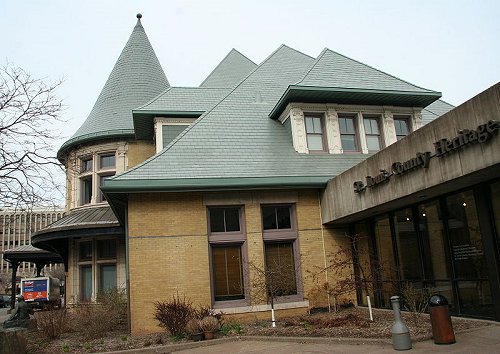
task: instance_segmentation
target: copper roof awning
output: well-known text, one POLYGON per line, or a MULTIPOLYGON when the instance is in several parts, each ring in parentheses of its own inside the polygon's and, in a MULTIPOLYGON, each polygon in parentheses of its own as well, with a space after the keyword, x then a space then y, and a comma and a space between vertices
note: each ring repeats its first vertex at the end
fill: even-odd
POLYGON ((32 243, 36 245, 40 242, 61 239, 98 235, 123 234, 125 230, 120 225, 112 210, 107 204, 103 206, 94 206, 70 211, 67 215, 46 227, 36 232, 32 236, 32 243))
POLYGON ((15 261, 20 262, 45 263, 45 264, 54 263, 62 263, 62 259, 60 255, 49 251, 37 248, 31 245, 24 245, 14 248, 3 251, 4 259, 9 262, 15 261))

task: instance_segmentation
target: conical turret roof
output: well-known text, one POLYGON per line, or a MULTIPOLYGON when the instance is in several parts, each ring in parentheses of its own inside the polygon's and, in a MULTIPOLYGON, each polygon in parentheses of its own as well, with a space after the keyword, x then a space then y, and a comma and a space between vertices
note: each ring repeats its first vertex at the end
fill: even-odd
POLYGON ((132 110, 146 103, 165 90, 170 87, 169 83, 141 23, 142 15, 138 14, 138 19, 130 37, 118 59, 100 94, 97 99, 92 110, 86 120, 71 138, 63 144, 58 153, 58 158, 62 159, 65 154, 76 145, 89 142, 121 137, 134 137, 132 110))

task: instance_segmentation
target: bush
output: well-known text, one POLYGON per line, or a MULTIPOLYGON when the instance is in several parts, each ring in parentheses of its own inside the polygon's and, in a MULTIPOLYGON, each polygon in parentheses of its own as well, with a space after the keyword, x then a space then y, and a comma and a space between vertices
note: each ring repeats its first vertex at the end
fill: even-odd
POLYGON ((59 338, 62 333, 66 329, 67 317, 66 309, 56 309, 58 310, 43 311, 39 311, 35 313, 35 318, 37 322, 37 326, 41 333, 46 337, 50 339, 54 339, 59 338))
POLYGON ((195 311, 191 303, 184 298, 180 299, 178 295, 173 297, 171 301, 155 302, 155 307, 154 318, 159 321, 159 325, 169 331, 172 336, 177 336, 182 335, 185 330, 187 322, 192 318, 195 317, 195 311))
POLYGON ((99 294, 97 298, 97 303, 82 303, 75 306, 72 315, 72 324, 75 330, 81 333, 84 338, 91 339, 100 338, 106 335, 107 332, 117 329, 122 328, 127 319, 127 304, 124 290, 116 289, 112 289, 99 294))
POLYGON ((219 311, 216 312, 215 310, 209 307, 201 307, 194 311, 194 317, 200 320, 204 318, 209 316, 214 317, 218 320, 221 325, 225 324, 224 323, 224 316, 223 312, 219 311))
POLYGON ((226 336, 231 335, 239 334, 242 332, 242 328, 240 324, 238 323, 228 323, 221 326, 221 333, 226 336))

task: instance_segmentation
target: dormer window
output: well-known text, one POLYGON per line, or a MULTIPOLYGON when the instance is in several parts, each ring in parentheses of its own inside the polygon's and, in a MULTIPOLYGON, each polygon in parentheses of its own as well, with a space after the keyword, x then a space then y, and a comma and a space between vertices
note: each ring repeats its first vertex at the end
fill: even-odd
POLYGON ((379 151, 381 147, 381 138, 379 126, 379 117, 373 116, 363 116, 363 120, 365 133, 366 143, 368 151, 372 152, 375 151, 379 151))
POLYGON ((325 151, 325 139, 323 125, 323 117, 320 115, 305 115, 305 124, 307 140, 307 147, 310 152, 321 151, 325 151))
POLYGON ((344 152, 355 152, 359 150, 358 147, 357 137, 356 130, 356 119, 355 115, 339 115, 338 119, 340 132, 341 145, 344 152))
POLYGON ((156 151, 158 153, 167 146, 181 133, 192 123, 197 119, 195 118, 155 118, 155 129, 156 151))
POLYGON ((394 118, 394 122, 396 133, 396 137, 398 141, 405 137, 405 136, 409 134, 409 123, 410 117, 408 116, 396 116, 395 114, 394 118))

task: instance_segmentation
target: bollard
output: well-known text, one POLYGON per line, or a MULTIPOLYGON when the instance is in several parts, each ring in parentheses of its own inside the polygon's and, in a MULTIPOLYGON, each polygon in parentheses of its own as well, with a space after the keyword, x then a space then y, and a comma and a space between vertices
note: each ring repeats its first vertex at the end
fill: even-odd
POLYGON ((408 350, 412 348, 411 340, 408 328, 402 319, 400 309, 399 296, 391 296, 391 302, 394 313, 395 319, 392 326, 392 334, 393 346, 395 350, 408 350))
POLYGON ((449 313, 448 306, 448 301, 444 296, 440 295, 432 295, 429 301, 430 315, 433 337, 435 344, 452 344, 456 342, 451 320, 449 313))

